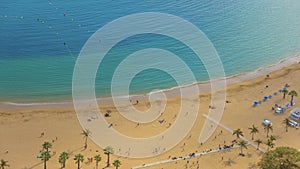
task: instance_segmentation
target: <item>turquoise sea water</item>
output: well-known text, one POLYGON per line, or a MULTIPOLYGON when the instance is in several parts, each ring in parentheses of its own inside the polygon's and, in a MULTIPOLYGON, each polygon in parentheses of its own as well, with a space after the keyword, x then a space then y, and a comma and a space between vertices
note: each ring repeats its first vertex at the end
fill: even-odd
MULTIPOLYGON (((226 75, 229 76, 255 70, 261 67, 276 63, 280 60, 300 53, 300 1, 294 0, 281 1, 277 0, 267 0, 263 1, 255 0, 250 1, 242 0, 182 0, 148 1, 118 0, 56 1, 16 0, 18 1, 2 0, 0 5, 0 101, 19 102, 44 102, 71 99, 73 70, 76 59, 83 45, 93 33, 110 21, 129 14, 144 12, 159 12, 172 14, 180 17, 192 23, 204 32, 214 45, 223 63, 226 75)), ((105 58, 98 71, 96 82, 96 92, 98 97, 105 97, 110 95, 110 83, 112 75, 118 64, 131 53, 142 49, 155 47, 171 51, 181 57, 193 71, 198 81, 207 81, 208 77, 205 68, 190 49, 174 39, 154 34, 146 34, 132 37, 121 42, 112 49, 105 58)), ((148 92, 154 89, 166 89, 176 86, 176 82, 168 74, 158 70, 149 69, 139 73, 133 80, 131 84, 131 93, 141 93, 148 92)), ((178 74, 182 73, 179 66, 174 65, 174 71, 178 74)), ((182 79, 186 76, 182 74, 182 79)))

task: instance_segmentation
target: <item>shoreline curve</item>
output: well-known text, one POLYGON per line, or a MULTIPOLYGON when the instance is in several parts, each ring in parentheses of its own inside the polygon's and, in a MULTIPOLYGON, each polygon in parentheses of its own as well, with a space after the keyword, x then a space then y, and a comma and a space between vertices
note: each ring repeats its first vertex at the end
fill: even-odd
MULTIPOLYGON (((219 81, 226 80, 226 86, 238 83, 257 78, 282 69, 286 68, 295 64, 300 64, 300 53, 291 57, 282 59, 278 62, 274 64, 268 65, 249 72, 245 72, 228 76, 224 79, 219 79, 207 81, 202 81, 189 84, 182 86, 177 86, 170 88, 157 91, 158 92, 163 92, 170 98, 174 98, 179 96, 178 93, 180 89, 185 88, 196 85, 198 85, 200 93, 197 94, 211 92, 210 86, 210 82, 213 81, 217 82, 219 81)), ((47 108, 51 107, 55 108, 60 107, 62 108, 67 107, 72 107, 73 105, 72 100, 64 100, 66 101, 52 102, 43 102, 19 103, 6 101, 0 102, 0 107, 6 109, 34 108, 47 108)), ((153 94, 157 92, 151 92, 147 93, 142 93, 129 96, 131 97, 122 95, 117 98, 120 101, 128 101, 128 99, 135 100, 146 100, 150 94, 153 94)), ((112 97, 102 97, 97 99, 98 103, 104 104, 108 104, 113 103, 112 97)))

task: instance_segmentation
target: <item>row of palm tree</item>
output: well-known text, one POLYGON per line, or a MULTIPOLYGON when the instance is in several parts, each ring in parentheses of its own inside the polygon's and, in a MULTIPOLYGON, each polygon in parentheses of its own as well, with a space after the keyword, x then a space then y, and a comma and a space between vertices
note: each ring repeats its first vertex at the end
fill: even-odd
MULTIPOLYGON (((264 144, 266 144, 268 148, 267 151, 269 151, 269 149, 274 147, 275 146, 274 142, 276 139, 275 137, 271 135, 270 139, 268 139, 266 143, 264 144)), ((238 144, 240 146, 241 154, 243 154, 243 148, 247 149, 247 146, 248 142, 244 140, 240 140, 238 144)), ((257 150, 258 150, 261 143, 262 143, 264 142, 260 139, 258 139, 253 142, 257 143, 257 150)))
MULTIPOLYGON (((259 132, 258 128, 254 125, 253 125, 247 129, 251 130, 250 131, 250 135, 251 133, 252 140, 254 140, 254 135, 258 133, 259 133, 259 132)), ((237 129, 233 131, 233 135, 237 135, 236 136, 238 140, 239 138, 244 136, 244 135, 242 130, 238 128, 239 129, 237 129)), ((272 130, 273 130, 273 128, 271 124, 270 124, 266 126, 265 129, 267 133, 267 137, 268 137, 269 131, 272 130)))
MULTIPOLYGON (((104 149, 104 154, 108 155, 107 156, 107 167, 110 167, 110 154, 113 154, 114 152, 112 147, 108 146, 104 149)), ((91 133, 88 129, 84 129, 86 130, 83 130, 81 134, 83 135, 85 141, 84 144, 84 148, 87 149, 88 145, 87 140, 88 142, 88 137, 89 137, 91 133)), ((119 160, 115 160, 113 164, 117 169, 121 164, 119 160)), ((101 157, 100 158, 101 160, 101 157)))
MULTIPOLYGON (((274 141, 277 139, 272 135, 271 134, 269 139, 269 132, 272 131, 273 131, 273 126, 270 124, 269 124, 264 127, 265 131, 267 134, 268 141, 265 143, 268 147, 268 152, 270 147, 271 148, 275 146, 274 141)), ((259 133, 258 127, 257 127, 254 125, 253 125, 247 129, 251 130, 250 131, 252 141, 254 138, 255 134, 259 133)), ((236 135, 237 139, 241 139, 239 138, 244 136, 244 135, 243 131, 241 129, 237 129, 233 131, 233 135, 236 135)), ((241 154, 243 154, 243 148, 247 149, 247 141, 243 140, 239 140, 238 145, 240 146, 241 150, 241 154)), ((264 142, 260 139, 257 139, 254 141, 257 145, 257 150, 258 150, 261 143, 263 143, 264 142)), ((286 124, 286 131, 289 124, 288 118, 284 120, 284 124, 286 124)))
MULTIPOLYGON (((275 146, 274 141, 277 139, 275 137, 271 135, 271 137, 267 140, 268 141, 264 143, 267 145, 268 149, 266 150, 269 151, 269 149, 274 147, 275 146)), ((264 142, 260 139, 257 139, 254 141, 257 145, 257 150, 258 150, 261 143, 262 143, 264 142)))
MULTIPOLYGON (((80 165, 84 160, 84 156, 81 154, 76 154, 74 158, 75 162, 77 165, 78 169, 80 169, 80 165)), ((98 169, 99 165, 99 163, 101 160, 102 159, 100 155, 98 155, 94 156, 94 157, 96 164, 96 169, 98 169)), ((116 169, 117 169, 121 166, 121 162, 118 160, 116 160, 112 163, 115 168, 116 166, 116 169)), ((109 162, 107 165, 108 166, 110 166, 109 162)))
MULTIPOLYGON (((44 142, 42 146, 43 147, 43 151, 41 154, 41 158, 44 164, 44 169, 48 168, 47 167, 47 162, 51 157, 50 150, 49 150, 52 146, 53 145, 49 142, 44 142)), ((66 162, 69 158, 69 153, 65 152, 62 152, 59 157, 59 163, 61 164, 61 168, 65 168, 66 162)), ((81 164, 84 160, 84 156, 81 154, 76 154, 74 158, 76 165, 77 163, 77 168, 80 169, 81 164)), ((106 153, 108 157, 107 164, 108 168, 110 166, 109 159, 109 155, 113 153, 113 149, 111 147, 107 147, 104 149, 105 155, 106 153)), ((4 169, 7 167, 9 167, 8 161, 1 159, 0 168, 0 169, 4 169)), ((96 163, 96 169, 98 169, 99 163, 101 160, 101 156, 99 155, 93 156, 96 163)), ((115 160, 112 164, 118 169, 120 167, 121 163, 119 160, 115 160)))
MULTIPOLYGON (((295 90, 293 90, 289 92, 286 88, 282 90, 283 94, 283 99, 285 99, 286 95, 287 94, 291 96, 291 102, 290 100, 292 106, 293 103, 293 100, 296 95, 297 98, 298 94, 295 90)), ((286 132, 288 132, 288 127, 290 123, 290 119, 288 118, 286 118, 286 120, 285 118, 283 122, 285 125, 286 132)))
MULTIPOLYGON (((52 148, 52 144, 49 142, 45 142, 42 144, 43 150, 43 151, 41 154, 41 159, 43 160, 44 164, 44 169, 47 169, 47 161, 49 161, 51 157, 50 150, 52 148)), ((65 152, 62 152, 59 157, 59 160, 58 160, 61 165, 61 168, 65 168, 66 164, 66 162, 69 158, 69 153, 65 152)), ((113 148, 109 146, 107 146, 104 150, 103 148, 104 154, 108 155, 107 156, 107 163, 106 167, 110 167, 110 154, 113 154, 114 152, 113 148)), ((76 154, 74 158, 75 162, 77 165, 78 169, 79 169, 81 164, 84 160, 84 156, 81 154, 76 154)), ((88 130, 83 130, 82 135, 84 135, 85 140, 85 144, 84 147, 87 148, 87 138, 90 134, 90 131, 88 130)), ((101 156, 99 155, 94 156, 94 157, 96 164, 96 169, 98 169, 99 163, 101 160, 101 156)), ((112 164, 118 169, 120 167, 121 163, 119 160, 115 160, 112 164)))
MULTIPOLYGON (((243 148, 247 149, 247 146, 248 142, 244 140, 239 140, 238 145, 240 146, 240 150, 241 150, 240 154, 243 154, 243 148)), ((236 135, 237 139, 241 139, 239 138, 244 136, 244 135, 241 129, 237 129, 233 131, 233 135, 236 135)))
POLYGON ((293 90, 289 92, 286 88, 282 90, 283 95, 283 99, 285 99, 286 95, 287 94, 291 96, 291 105, 293 102, 294 96, 297 96, 298 95, 296 91, 294 90, 293 90))
MULTIPOLYGON (((62 152, 59 157, 59 163, 61 164, 61 168, 65 168, 66 161, 69 159, 69 154, 66 152, 62 152)), ((81 164, 84 160, 84 156, 81 154, 77 154, 73 157, 75 158, 73 159, 77 165, 77 166, 79 169, 81 164)), ((94 159, 96 163, 96 169, 98 169, 99 163, 101 161, 101 157, 100 155, 96 155, 95 154, 94 159)))
MULTIPOLYGON (((48 168, 47 167, 47 162, 51 157, 50 150, 49 150, 52 146, 52 144, 48 142, 44 142, 43 147, 44 150, 41 155, 42 159, 44 163, 44 169, 48 168)), ((69 153, 65 152, 62 152, 59 157, 59 163, 61 164, 61 168, 65 168, 66 162, 69 158, 69 153)), ((74 158, 75 162, 77 165, 78 169, 79 169, 81 164, 84 160, 84 156, 81 154, 76 154, 74 158)), ((104 153, 108 156, 107 161, 107 167, 111 166, 110 165, 109 159, 110 154, 113 154, 113 149, 109 146, 104 149, 104 153)), ((101 156, 99 155, 94 156, 94 157, 96 164, 96 169, 98 169, 99 163, 101 160, 101 156)), ((119 160, 115 160, 113 163, 114 166, 118 169, 119 166, 120 168, 121 163, 119 160)), ((4 164, 2 165, 5 165, 5 161, 0 161, 4 164)))

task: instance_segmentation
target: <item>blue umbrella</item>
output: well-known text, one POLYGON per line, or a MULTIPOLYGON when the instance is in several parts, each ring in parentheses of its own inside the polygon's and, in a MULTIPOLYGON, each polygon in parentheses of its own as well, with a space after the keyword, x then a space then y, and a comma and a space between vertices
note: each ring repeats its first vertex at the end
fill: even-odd
POLYGON ((258 102, 256 100, 253 105, 254 107, 258 105, 258 102))

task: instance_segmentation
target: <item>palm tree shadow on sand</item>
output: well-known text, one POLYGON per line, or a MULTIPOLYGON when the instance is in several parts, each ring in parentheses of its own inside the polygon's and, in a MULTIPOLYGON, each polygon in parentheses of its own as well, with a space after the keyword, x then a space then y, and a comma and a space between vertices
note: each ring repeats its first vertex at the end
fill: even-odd
POLYGON ((227 159, 229 160, 224 161, 224 165, 227 166, 232 166, 233 164, 237 164, 236 163, 233 159, 229 158, 227 159))
POLYGON ((257 165, 254 163, 249 163, 248 165, 248 169, 257 169, 257 165))

